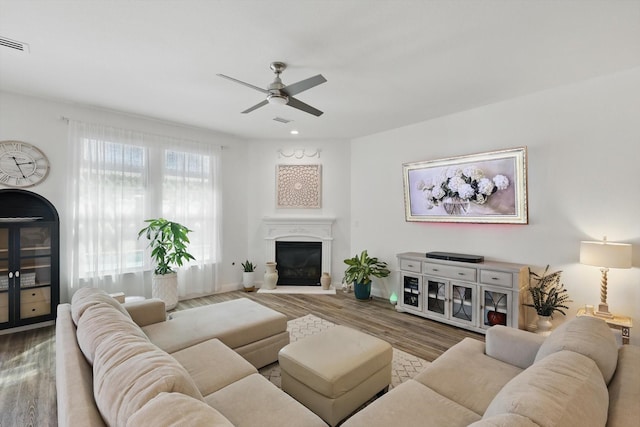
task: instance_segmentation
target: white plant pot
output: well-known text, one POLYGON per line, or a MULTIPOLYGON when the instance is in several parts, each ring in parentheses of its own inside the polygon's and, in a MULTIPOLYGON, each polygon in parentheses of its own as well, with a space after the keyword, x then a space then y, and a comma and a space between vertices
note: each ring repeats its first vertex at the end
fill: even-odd
POLYGON ((158 275, 154 274, 152 278, 152 297, 162 299, 165 304, 165 308, 167 311, 175 308, 178 302, 178 291, 177 274, 176 272, 163 275, 158 275))
POLYGON ((243 278, 242 282, 244 287, 245 288, 249 289, 254 287, 255 277, 255 272, 243 272, 243 278))
POLYGON ((544 316, 538 315, 538 317, 536 323, 537 326, 536 333, 543 336, 547 336, 551 334, 553 325, 550 319, 550 316, 544 316))

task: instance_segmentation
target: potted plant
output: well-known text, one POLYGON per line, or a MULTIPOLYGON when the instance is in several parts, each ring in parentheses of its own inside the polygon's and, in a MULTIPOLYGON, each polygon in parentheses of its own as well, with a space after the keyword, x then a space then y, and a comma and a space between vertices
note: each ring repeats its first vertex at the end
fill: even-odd
POLYGON ((255 288, 253 284, 255 275, 255 265, 247 259, 245 262, 241 263, 243 270, 243 284, 245 291, 255 290, 255 288))
POLYGON ((177 273, 172 269, 172 265, 180 267, 186 262, 195 259, 187 250, 187 246, 190 242, 187 234, 192 231, 181 224, 161 218, 144 220, 148 224, 138 232, 138 239, 143 235, 148 239, 151 250, 151 257, 155 264, 152 282, 152 296, 164 300, 167 311, 173 309, 177 304, 178 299, 177 284, 177 273))
POLYGON ((348 266, 345 272, 344 282, 348 284, 351 283, 354 285, 354 292, 357 299, 362 300, 367 300, 370 298, 371 284, 371 276, 380 278, 389 276, 390 271, 387 267, 387 263, 380 261, 375 257, 369 257, 367 250, 363 250, 360 255, 357 255, 352 258, 343 260, 348 266))
POLYGON ((549 265, 547 265, 542 275, 539 275, 529 269, 529 281, 530 279, 529 291, 532 302, 523 304, 534 308, 538 316, 536 332, 547 336, 551 331, 551 324, 550 319, 556 311, 565 315, 564 309, 568 309, 566 303, 571 301, 566 290, 560 280, 562 271, 558 271, 553 273, 548 274, 549 265))

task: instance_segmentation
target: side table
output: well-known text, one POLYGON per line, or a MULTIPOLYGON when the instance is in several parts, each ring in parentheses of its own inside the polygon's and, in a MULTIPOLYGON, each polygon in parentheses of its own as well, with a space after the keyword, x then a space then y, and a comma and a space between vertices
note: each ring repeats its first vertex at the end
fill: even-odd
POLYGON ((585 316, 596 317, 604 320, 610 327, 614 329, 621 330, 622 336, 622 344, 629 344, 630 338, 630 329, 632 328, 633 324, 632 318, 624 316, 614 315, 613 318, 605 318, 586 313, 585 308, 580 308, 577 313, 577 316, 585 316))

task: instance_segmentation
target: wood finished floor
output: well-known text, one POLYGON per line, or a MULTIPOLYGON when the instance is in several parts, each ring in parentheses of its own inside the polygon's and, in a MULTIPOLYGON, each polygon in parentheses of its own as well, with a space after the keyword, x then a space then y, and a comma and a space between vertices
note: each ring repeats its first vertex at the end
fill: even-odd
MULTIPOLYGON (((335 323, 361 330, 385 340, 394 347, 429 361, 433 360, 449 348, 467 336, 482 340, 485 336, 404 313, 398 313, 386 300, 378 299, 363 302, 355 300, 352 293, 348 294, 338 291, 336 295, 299 295, 246 293, 242 291, 235 291, 180 302, 175 310, 180 310, 245 297, 272 308, 293 319, 310 313, 335 323)), ((55 326, 0 336, 0 427, 57 426, 55 379, 55 326)))

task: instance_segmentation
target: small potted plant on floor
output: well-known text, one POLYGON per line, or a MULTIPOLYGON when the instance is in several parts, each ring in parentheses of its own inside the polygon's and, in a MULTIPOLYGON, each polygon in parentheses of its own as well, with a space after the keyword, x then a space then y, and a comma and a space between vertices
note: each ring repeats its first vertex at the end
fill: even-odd
POLYGON ((255 274, 255 265, 247 259, 245 262, 241 263, 243 270, 243 285, 245 291, 250 291, 255 290, 254 284, 255 274))
POLYGON ((549 267, 548 264, 541 276, 529 270, 529 276, 530 280, 529 291, 532 302, 523 304, 535 309, 538 316, 536 332, 543 335, 548 335, 551 331, 551 320, 553 313, 557 311, 565 315, 564 309, 568 309, 566 303, 571 301, 566 290, 560 280, 562 271, 558 271, 550 274, 547 274, 549 267))
POLYGON ((138 234, 138 239, 143 235, 150 241, 151 257, 155 263, 155 267, 152 282, 152 296, 164 300, 167 311, 173 309, 177 304, 178 299, 177 282, 177 273, 172 269, 172 265, 180 267, 186 262, 195 259, 187 250, 187 246, 190 242, 187 234, 192 231, 183 225, 162 218, 145 220, 147 226, 141 229, 138 234))
POLYGON ((357 255, 352 258, 343 260, 348 266, 345 272, 344 282, 348 284, 352 283, 354 287, 354 292, 357 299, 362 300, 366 300, 370 299, 371 285, 371 277, 383 278, 389 276, 390 272, 386 262, 380 261, 375 257, 369 257, 367 250, 363 250, 360 255, 357 255))

